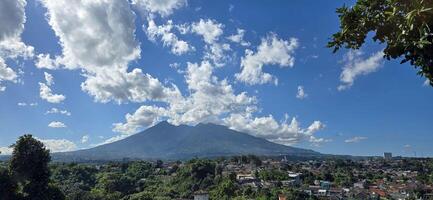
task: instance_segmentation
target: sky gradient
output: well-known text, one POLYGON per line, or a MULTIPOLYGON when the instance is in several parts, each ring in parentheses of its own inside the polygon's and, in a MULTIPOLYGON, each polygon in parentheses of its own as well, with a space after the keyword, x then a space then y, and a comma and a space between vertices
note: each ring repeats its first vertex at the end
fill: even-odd
POLYGON ((382 58, 383 45, 372 43, 370 37, 362 49, 356 51, 342 50, 335 54, 325 46, 332 34, 338 31, 339 23, 335 10, 344 4, 349 5, 354 1, 319 1, 305 0, 265 2, 261 1, 111 0, 86 1, 48 0, 8 0, 0 2, 0 21, 0 58, 0 152, 9 153, 8 147, 22 134, 29 133, 41 140, 53 151, 68 151, 91 147, 124 138, 164 120, 176 125, 209 122, 219 124, 282 144, 312 149, 323 153, 361 155, 380 155, 386 151, 405 156, 433 156, 431 121, 433 88, 425 84, 425 78, 416 75, 416 70, 408 64, 399 64, 399 60, 387 61, 382 58))

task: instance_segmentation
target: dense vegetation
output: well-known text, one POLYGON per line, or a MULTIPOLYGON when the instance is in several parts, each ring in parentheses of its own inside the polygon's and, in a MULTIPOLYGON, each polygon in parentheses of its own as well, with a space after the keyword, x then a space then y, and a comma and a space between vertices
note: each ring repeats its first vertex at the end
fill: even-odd
POLYGON ((373 33, 373 40, 385 44, 384 55, 387 59, 395 59, 403 57, 402 63, 407 62, 419 69, 418 74, 422 75, 429 79, 433 87, 433 0, 358 0, 354 6, 350 7, 343 6, 337 10, 340 21, 340 31, 334 34, 331 41, 329 42, 328 47, 334 47, 334 52, 343 47, 353 49, 359 49, 364 43, 369 33, 373 33))

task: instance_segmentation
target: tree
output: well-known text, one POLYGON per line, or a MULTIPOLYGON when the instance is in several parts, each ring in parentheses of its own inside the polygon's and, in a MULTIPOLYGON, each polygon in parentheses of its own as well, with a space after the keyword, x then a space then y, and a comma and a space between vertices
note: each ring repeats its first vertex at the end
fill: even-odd
POLYGON ((12 200, 19 199, 17 193, 17 185, 9 174, 7 170, 0 170, 0 199, 5 200, 12 200))
POLYGON ((26 199, 39 200, 62 199, 63 194, 61 194, 59 190, 53 186, 49 186, 50 176, 50 171, 48 165, 51 159, 49 152, 45 147, 43 143, 37 140, 31 135, 22 135, 15 144, 11 146, 13 150, 12 156, 10 161, 9 170, 13 177, 16 178, 23 189, 24 196, 26 199))
POLYGON ((433 8, 433 0, 358 0, 354 6, 349 8, 345 6, 336 9, 340 20, 340 31, 334 34, 327 47, 334 48, 334 53, 342 47, 352 49, 359 49, 365 42, 367 35, 371 32, 375 32, 372 39, 376 42, 387 44, 383 51, 384 57, 389 60, 403 57, 402 63, 408 62, 418 69, 418 74, 424 76, 429 79, 431 85, 433 86, 433 8))

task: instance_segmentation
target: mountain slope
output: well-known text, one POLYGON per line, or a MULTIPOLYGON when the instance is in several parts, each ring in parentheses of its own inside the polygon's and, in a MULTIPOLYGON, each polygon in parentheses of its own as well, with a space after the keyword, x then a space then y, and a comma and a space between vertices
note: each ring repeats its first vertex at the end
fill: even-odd
POLYGON ((212 124, 199 124, 195 126, 188 126, 184 125, 176 126, 170 124, 164 121, 144 131, 119 141, 89 149, 65 153, 55 154, 53 158, 60 157, 69 157, 69 159, 104 160, 128 158, 139 159, 186 159, 196 157, 208 157, 238 155, 252 154, 259 155, 293 155, 302 156, 319 155, 319 153, 309 150, 301 149, 273 143, 261 138, 259 138, 243 133, 226 128, 228 127, 212 124))

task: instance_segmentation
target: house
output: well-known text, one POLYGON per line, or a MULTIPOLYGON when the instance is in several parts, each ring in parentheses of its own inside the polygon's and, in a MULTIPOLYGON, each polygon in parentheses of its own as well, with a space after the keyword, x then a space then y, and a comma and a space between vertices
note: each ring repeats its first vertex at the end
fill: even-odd
POLYGON ((194 200, 209 200, 209 193, 204 191, 201 191, 194 193, 194 200))
POLYGON ((281 193, 278 197, 279 200, 286 200, 286 196, 282 194, 281 193))
POLYGON ((319 189, 318 192, 318 196, 327 196, 328 195, 328 191, 325 189, 319 189))
POLYGON ((353 184, 354 189, 355 188, 364 189, 365 187, 365 183, 367 182, 363 181, 359 181, 361 182, 357 182, 353 184))
POLYGON ((331 186, 331 183, 328 181, 320 181, 320 185, 321 189, 329 190, 331 186))

